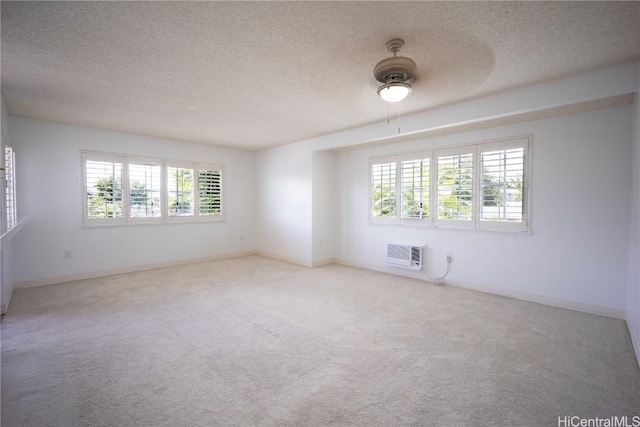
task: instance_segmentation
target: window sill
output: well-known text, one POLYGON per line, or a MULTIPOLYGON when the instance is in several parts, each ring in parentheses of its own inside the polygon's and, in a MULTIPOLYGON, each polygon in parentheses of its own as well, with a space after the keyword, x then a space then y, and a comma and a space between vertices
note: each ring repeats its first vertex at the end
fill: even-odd
POLYGON ((407 228, 422 229, 432 231, 457 232, 470 233, 489 234, 512 235, 520 235, 531 236, 536 233, 530 230, 519 231, 515 230, 494 230, 478 228, 462 228, 434 226, 426 223, 420 223, 418 219, 415 224, 404 222, 385 222, 369 221, 368 225, 376 227, 382 226, 383 227, 396 227, 407 228))
POLYGON ((190 219, 184 218, 182 219, 171 219, 163 221, 132 221, 127 223, 121 222, 101 223, 82 224, 81 228, 86 229, 94 229, 118 227, 124 227, 122 228, 142 226, 144 227, 151 226, 175 225, 202 224, 225 222, 225 218, 190 219))

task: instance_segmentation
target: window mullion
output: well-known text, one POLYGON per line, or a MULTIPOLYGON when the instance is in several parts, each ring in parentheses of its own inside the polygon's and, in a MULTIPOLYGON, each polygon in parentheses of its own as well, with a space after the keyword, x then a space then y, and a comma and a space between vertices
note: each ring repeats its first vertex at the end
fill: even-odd
POLYGON ((128 224, 129 223, 130 209, 130 195, 131 187, 130 189, 129 168, 129 158, 123 158, 122 165, 123 163, 122 180, 122 203, 123 215, 125 219, 125 223, 128 224))
POLYGON ((162 161, 161 164, 161 214, 162 222, 166 222, 168 217, 168 186, 167 179, 168 181, 167 165, 166 161, 162 161))
POLYGON ((436 152, 434 149, 431 153, 430 166, 430 201, 429 199, 430 207, 430 220, 431 226, 436 226, 437 212, 437 190, 438 179, 437 178, 438 164, 436 152))
POLYGON ((199 220, 200 217, 200 186, 199 188, 200 182, 200 165, 194 165, 193 184, 192 189, 193 187, 194 209, 194 217, 199 220))
POLYGON ((473 182, 472 189, 472 213, 473 229, 479 229, 479 218, 481 211, 482 197, 480 196, 481 182, 483 178, 483 174, 480 167, 481 162, 477 145, 473 146, 472 178, 473 182))
POLYGON ((395 200, 396 204, 395 213, 395 221, 399 222, 402 216, 402 162, 396 155, 395 160, 395 171, 396 175, 395 184, 395 200))

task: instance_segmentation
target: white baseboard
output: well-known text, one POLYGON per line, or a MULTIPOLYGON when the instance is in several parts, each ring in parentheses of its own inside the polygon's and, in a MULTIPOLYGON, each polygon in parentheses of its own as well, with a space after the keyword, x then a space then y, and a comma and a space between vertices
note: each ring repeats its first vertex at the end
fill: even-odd
POLYGON ((312 267, 313 263, 305 260, 289 257, 279 255, 268 252, 262 251, 256 251, 255 254, 268 258, 287 262, 308 267, 312 267))
POLYGON ((640 331, 635 329, 635 323, 629 320, 631 319, 625 318, 628 327, 632 343, 635 353, 637 360, 639 368, 640 366, 640 331))
POLYGON ((384 266, 382 267, 375 265, 336 258, 334 261, 335 263, 347 266, 380 272, 385 273, 393 274, 425 281, 430 282, 430 281, 422 272, 414 270, 397 267, 398 268, 384 266))
POLYGON ((328 258, 326 259, 316 260, 312 262, 312 267, 316 267, 330 264, 335 263, 336 263, 336 259, 334 258, 328 258))
POLYGON ((503 296, 526 301, 578 311, 624 320, 626 315, 626 310, 618 309, 608 307, 551 297, 520 291, 467 282, 447 281, 447 285, 487 293, 503 296))
MULTIPOLYGON (((621 309, 616 309, 604 306, 590 304, 546 296, 515 290, 496 287, 474 283, 447 280, 446 284, 450 286, 492 294, 532 302, 563 308, 625 320, 626 316, 626 311, 621 309)), ((429 281, 423 273, 405 269, 386 267, 381 267, 368 264, 350 261, 342 259, 336 259, 335 262, 339 264, 397 275, 429 281)), ((637 346, 636 353, 638 353, 637 346)))
POLYGON ((11 301, 14 291, 14 289, 12 288, 8 296, 5 304, 1 304, 0 307, 0 314, 6 314, 7 311, 11 301))
POLYGON ((168 261, 156 263, 133 266, 110 269, 46 278, 27 281, 15 282, 15 289, 27 288, 47 285, 78 280, 82 280, 119 274, 142 271, 191 264, 219 260, 247 256, 256 254, 256 251, 243 251, 245 252, 228 253, 202 257, 168 261))
MULTIPOLYGON (((319 260, 312 262, 300 259, 282 256, 262 251, 244 251, 246 252, 229 253, 197 258, 193 258, 97 271, 25 281, 15 283, 15 289, 19 289, 93 278, 125 273, 197 263, 253 255, 258 255, 266 257, 308 267, 313 267, 333 263, 412 278, 420 280, 429 281, 421 272, 398 268, 384 267, 337 258, 319 260)), ((589 313, 603 315, 609 317, 626 320, 626 311, 603 306, 589 304, 539 295, 520 291, 467 282, 447 281, 447 285, 487 293, 589 313)), ((627 321, 635 350, 640 362, 640 345, 637 338, 637 331, 631 331, 632 323, 627 321)))

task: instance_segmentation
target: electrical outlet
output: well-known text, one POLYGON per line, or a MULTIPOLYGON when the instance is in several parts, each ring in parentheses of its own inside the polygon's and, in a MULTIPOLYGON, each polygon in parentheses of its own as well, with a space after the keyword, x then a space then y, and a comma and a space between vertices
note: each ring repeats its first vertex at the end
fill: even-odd
POLYGON ((447 262, 452 262, 452 252, 447 252, 447 262))
POLYGON ((64 258, 68 259, 72 258, 72 251, 70 250, 64 250, 64 258))

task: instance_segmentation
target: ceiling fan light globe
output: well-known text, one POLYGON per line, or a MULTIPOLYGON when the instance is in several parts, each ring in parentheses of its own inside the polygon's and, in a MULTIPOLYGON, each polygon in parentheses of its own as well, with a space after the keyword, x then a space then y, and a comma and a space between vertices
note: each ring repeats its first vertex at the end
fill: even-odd
POLYGON ((406 98, 411 91, 411 87, 409 84, 400 82, 391 82, 383 85, 378 88, 378 95, 384 100, 388 102, 398 102, 406 98))

